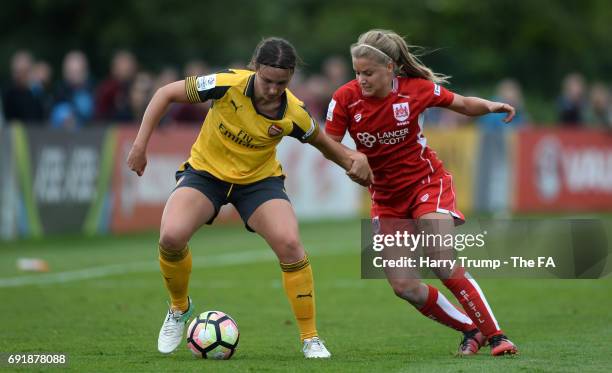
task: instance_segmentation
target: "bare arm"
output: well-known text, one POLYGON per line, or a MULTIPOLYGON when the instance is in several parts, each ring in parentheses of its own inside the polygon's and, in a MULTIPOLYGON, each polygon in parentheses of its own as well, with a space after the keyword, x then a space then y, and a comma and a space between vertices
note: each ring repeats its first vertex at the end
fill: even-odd
POLYGON ((338 136, 330 136, 320 131, 315 139, 311 140, 311 145, 315 146, 326 158, 336 163, 346 170, 349 177, 354 181, 364 186, 370 185, 373 181, 373 173, 367 161, 367 157, 363 154, 352 150, 339 143, 338 136))
POLYGON ((506 123, 510 122, 513 118, 515 114, 515 108, 508 104, 499 102, 495 102, 476 97, 466 97, 456 94, 454 94, 453 102, 448 107, 449 109, 464 115, 473 116, 478 116, 491 113, 507 113, 506 117, 502 120, 506 123))
POLYGON ((342 142, 344 136, 339 136, 335 135, 327 134, 328 137, 337 142, 340 143, 342 142))
POLYGON ((147 163, 146 154, 147 145, 152 134, 170 104, 174 102, 189 103, 185 90, 185 81, 181 80, 169 84, 157 90, 146 108, 137 136, 129 153, 127 160, 127 166, 141 177, 143 174, 147 163))

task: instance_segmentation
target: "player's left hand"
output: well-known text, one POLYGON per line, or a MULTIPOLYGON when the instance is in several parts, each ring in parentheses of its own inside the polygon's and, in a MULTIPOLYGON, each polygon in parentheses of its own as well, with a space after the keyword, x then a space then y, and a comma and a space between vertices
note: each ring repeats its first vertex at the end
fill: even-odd
POLYGON ((514 118, 516 111, 514 107, 508 104, 499 102, 494 102, 490 110, 493 113, 507 113, 506 117, 502 120, 506 123, 508 123, 514 118))
POLYGON ((367 156, 362 153, 355 152, 350 155, 352 162, 351 168, 346 172, 349 177, 353 181, 363 186, 368 186, 373 183, 373 173, 368 163, 367 156))

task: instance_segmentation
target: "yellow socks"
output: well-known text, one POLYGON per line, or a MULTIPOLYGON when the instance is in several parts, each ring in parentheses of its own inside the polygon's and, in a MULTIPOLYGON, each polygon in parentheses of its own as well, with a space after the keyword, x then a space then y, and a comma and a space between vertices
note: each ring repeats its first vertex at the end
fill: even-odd
MULTIPOLYGON (((301 260, 294 263, 281 263, 283 285, 300 330, 300 336, 302 340, 318 336, 315 321, 315 299, 312 270, 307 255, 301 260)), ((192 264, 192 257, 188 246, 179 251, 167 250, 159 246, 159 255, 160 269, 170 296, 172 308, 184 311, 188 310, 188 287, 192 264)))
POLYGON ((165 286, 168 290, 171 300, 171 308, 185 311, 189 308, 188 299, 188 287, 192 264, 192 257, 188 246, 179 251, 171 251, 159 246, 159 259, 161 272, 164 279, 165 286))
POLYGON ((283 285, 299 327, 301 340, 318 336, 315 323, 315 299, 312 270, 307 255, 301 260, 294 263, 280 263, 282 271, 283 285))

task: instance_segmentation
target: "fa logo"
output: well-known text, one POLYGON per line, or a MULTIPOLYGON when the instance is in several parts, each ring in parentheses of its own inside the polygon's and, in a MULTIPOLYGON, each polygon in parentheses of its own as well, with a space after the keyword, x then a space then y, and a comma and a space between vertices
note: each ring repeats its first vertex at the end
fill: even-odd
POLYGON ((408 120, 410 113, 409 105, 408 101, 403 103, 393 104, 393 108, 394 116, 395 117, 397 121, 402 122, 408 120))

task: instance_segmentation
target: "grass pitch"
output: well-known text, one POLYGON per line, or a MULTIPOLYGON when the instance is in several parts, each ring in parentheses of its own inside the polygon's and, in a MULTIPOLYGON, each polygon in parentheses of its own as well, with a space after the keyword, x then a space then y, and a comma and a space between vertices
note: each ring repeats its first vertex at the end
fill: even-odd
MULTIPOLYGON (((238 351, 230 361, 210 361, 193 358, 184 343, 173 355, 163 356, 156 351, 157 335, 166 311, 166 296, 156 260, 157 233, 117 237, 88 238, 74 237, 0 243, 0 353, 66 353, 69 359, 69 365, 58 369, 75 371, 229 371, 336 371, 340 372, 459 371, 551 371, 610 371, 612 367, 612 280, 480 280, 481 285, 502 327, 520 349, 520 356, 493 358, 485 347, 477 357, 461 358, 453 356, 460 339, 459 334, 425 318, 406 303, 395 297, 385 280, 360 280, 359 221, 302 223, 302 239, 310 255, 315 275, 318 329, 333 355, 328 361, 306 361, 300 351, 297 328, 281 285, 279 268, 272 253, 263 240, 239 227, 217 226, 203 228, 191 242, 194 260, 190 291, 197 311, 220 310, 230 314, 237 321, 241 334, 238 351), (15 264, 18 257, 35 257, 47 260, 52 271, 46 274, 25 274, 17 271, 15 264)), ((57 369, 40 365, 16 367, 2 364, 0 370, 36 370, 57 369)), ((450 298, 454 299, 438 281, 431 281, 450 298)))

